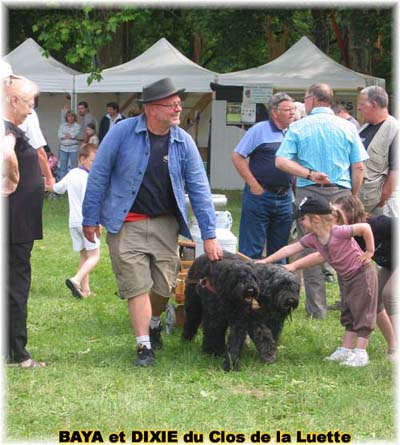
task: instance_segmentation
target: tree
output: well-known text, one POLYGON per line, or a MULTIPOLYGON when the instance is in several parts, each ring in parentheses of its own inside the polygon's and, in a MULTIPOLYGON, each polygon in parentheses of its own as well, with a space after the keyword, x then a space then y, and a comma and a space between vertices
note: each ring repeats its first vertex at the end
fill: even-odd
POLYGON ((102 69, 126 62, 139 55, 162 37, 166 38, 188 58, 213 71, 225 73, 254 67, 272 61, 305 34, 323 51, 338 62, 355 70, 387 79, 388 88, 391 89, 391 38, 393 8, 379 9, 313 9, 231 8, 212 9, 208 8, 140 8, 134 7, 98 8, 92 7, 56 9, 9 9, 9 33, 10 47, 14 48, 28 37, 32 37, 57 59, 80 71, 93 73, 92 78, 99 78, 102 69))
POLYGON ((67 64, 82 71, 91 72, 90 81, 101 78, 101 70, 110 66, 122 63, 127 49, 126 41, 124 34, 126 24, 141 19, 147 12, 129 8, 125 8, 117 10, 109 9, 96 9, 90 6, 85 6, 81 9, 48 10, 33 24, 32 31, 37 34, 37 40, 45 49, 47 53, 51 52, 56 57, 59 52, 67 64))

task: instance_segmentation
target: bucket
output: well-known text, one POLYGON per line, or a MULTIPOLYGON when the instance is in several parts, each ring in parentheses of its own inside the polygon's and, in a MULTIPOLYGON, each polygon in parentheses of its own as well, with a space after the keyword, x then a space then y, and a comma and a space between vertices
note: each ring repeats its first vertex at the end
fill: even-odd
MULTIPOLYGON (((233 221, 231 213, 228 211, 215 211, 216 217, 216 228, 226 229, 231 230, 233 221)), ((192 227, 197 226, 198 228, 198 222, 194 215, 192 216, 190 224, 190 229, 192 232, 192 227)))
MULTIPOLYGON (((225 228, 220 228, 216 227, 216 236, 223 250, 233 253, 237 253, 237 238, 229 229, 225 228)), ((194 243, 196 244, 195 254, 196 258, 204 253, 203 242, 200 231, 198 225, 194 225, 190 228, 194 243)))

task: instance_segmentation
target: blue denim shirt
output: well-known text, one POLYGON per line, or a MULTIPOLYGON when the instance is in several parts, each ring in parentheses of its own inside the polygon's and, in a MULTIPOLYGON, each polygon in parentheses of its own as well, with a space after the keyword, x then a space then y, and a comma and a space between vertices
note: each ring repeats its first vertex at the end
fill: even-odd
MULTIPOLYGON (((105 226, 108 232, 117 233, 120 229, 130 208, 135 200, 146 170, 150 152, 150 141, 146 126, 145 114, 121 121, 108 132, 99 147, 89 176, 83 204, 83 225, 94 226, 101 224, 105 226)), ((169 171, 173 191, 179 211, 177 217, 180 233, 187 238, 191 238, 185 201, 185 185, 193 211, 198 221, 203 240, 216 237, 216 218, 208 179, 198 150, 191 136, 179 127, 171 127, 170 134, 168 160, 169 171)))

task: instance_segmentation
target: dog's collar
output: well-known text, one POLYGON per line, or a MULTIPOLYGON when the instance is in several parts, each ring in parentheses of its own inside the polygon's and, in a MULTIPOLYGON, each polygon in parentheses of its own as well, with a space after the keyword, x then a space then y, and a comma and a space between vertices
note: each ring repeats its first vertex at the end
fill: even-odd
POLYGON ((203 277, 205 278, 197 279, 186 279, 185 282, 187 284, 193 284, 201 286, 202 288, 206 288, 209 292, 216 294, 217 293, 215 287, 212 285, 207 277, 203 277))

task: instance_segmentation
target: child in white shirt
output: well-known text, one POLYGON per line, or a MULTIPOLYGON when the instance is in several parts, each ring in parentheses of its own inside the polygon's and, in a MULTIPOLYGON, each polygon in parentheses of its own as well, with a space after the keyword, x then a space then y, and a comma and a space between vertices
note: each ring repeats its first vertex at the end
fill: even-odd
POLYGON ((82 205, 86 189, 87 181, 89 172, 96 154, 97 146, 93 144, 88 143, 82 145, 79 151, 79 166, 71 170, 57 183, 54 186, 46 187, 46 190, 61 194, 68 192, 69 208, 69 227, 72 240, 73 250, 80 252, 80 258, 78 272, 72 277, 66 279, 65 284, 71 291, 73 296, 77 298, 85 298, 91 295, 89 283, 89 274, 97 264, 100 258, 100 241, 96 238, 94 243, 87 240, 84 236, 82 230, 82 205))

